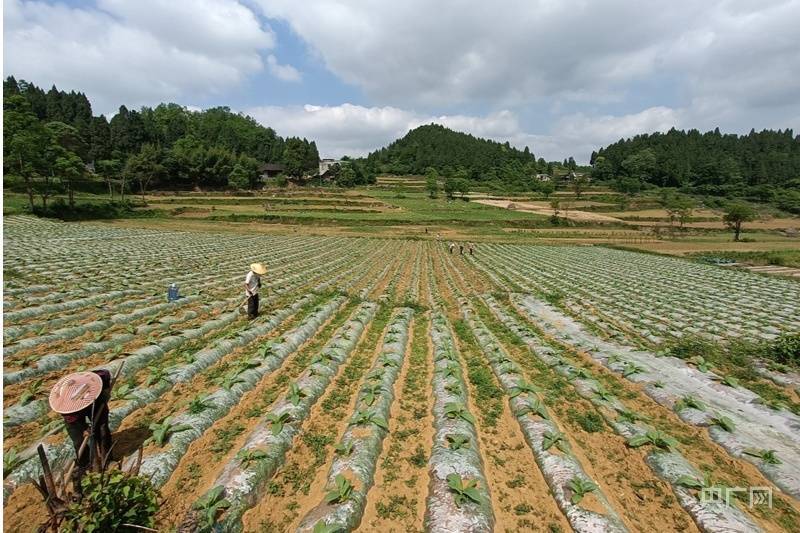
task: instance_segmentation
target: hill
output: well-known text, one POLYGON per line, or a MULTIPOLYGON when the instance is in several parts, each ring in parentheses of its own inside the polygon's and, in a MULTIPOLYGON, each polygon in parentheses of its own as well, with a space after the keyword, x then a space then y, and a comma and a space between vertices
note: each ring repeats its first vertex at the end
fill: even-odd
POLYGON ((772 131, 751 132, 747 135, 723 134, 718 129, 704 133, 694 130, 685 131, 672 129, 668 132, 638 135, 629 139, 623 139, 592 154, 591 162, 593 166, 592 177, 596 180, 617 180, 623 189, 635 189, 645 184, 680 188, 689 193, 743 198, 763 202, 772 202, 789 211, 800 213, 800 136, 794 136, 792 129, 772 131))
MULTIPOLYGON (((535 157, 527 146, 522 151, 513 147, 507 142, 503 143, 476 137, 470 134, 455 131, 437 124, 431 124, 418 127, 410 131, 403 137, 383 148, 369 154, 366 159, 367 165, 381 173, 386 173, 402 175, 409 174, 425 174, 430 167, 436 169, 438 173, 447 176, 458 173, 475 181, 500 181, 506 183, 530 183, 531 176, 541 172, 552 172, 554 164, 535 157)), ((571 157, 564 165, 576 166, 571 157)))

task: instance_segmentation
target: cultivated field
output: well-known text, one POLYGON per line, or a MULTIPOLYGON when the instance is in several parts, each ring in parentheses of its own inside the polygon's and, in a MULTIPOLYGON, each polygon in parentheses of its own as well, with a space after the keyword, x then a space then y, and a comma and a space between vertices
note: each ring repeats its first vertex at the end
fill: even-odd
MULTIPOLYGON (((437 240, 227 233, 59 223, 22 216, 6 216, 4 234, 4 518, 7 531, 29 531, 46 517, 40 495, 28 481, 39 476, 39 461, 25 460, 23 452, 61 422, 45 405, 50 386, 65 372, 124 364, 110 407, 116 455, 131 453, 145 441, 142 470, 162 491, 159 529, 235 531, 644 531, 800 531, 800 375, 757 358, 747 362, 666 356, 662 350, 689 338, 710 343, 774 339, 781 333, 800 333, 800 285, 796 281, 651 255, 595 247, 480 244, 475 256, 452 254, 437 240), (251 322, 237 313, 248 263, 265 262, 261 317, 251 322), (728 506, 702 500, 702 488, 744 487, 728 506), (770 488, 772 502, 749 505, 748 487, 770 488), (166 286, 178 283, 183 298, 167 304, 166 286), (215 516, 213 505, 223 496, 232 505, 215 516), (155 430, 165 438, 147 440, 155 430)), ((46 438, 46 450, 59 475, 74 452, 64 432, 46 438)))

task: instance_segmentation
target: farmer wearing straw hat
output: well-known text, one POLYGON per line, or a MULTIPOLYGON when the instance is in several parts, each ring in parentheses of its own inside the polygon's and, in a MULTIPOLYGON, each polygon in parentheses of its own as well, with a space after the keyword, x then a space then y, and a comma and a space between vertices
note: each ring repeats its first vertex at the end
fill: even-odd
POLYGON ((259 300, 259 290, 261 286, 260 277, 268 272, 264 264, 260 263, 254 263, 250 265, 250 270, 246 276, 244 284, 247 298, 247 314, 250 319, 254 319, 258 316, 259 300))
POLYGON ((68 433, 76 452, 76 467, 73 471, 72 480, 76 492, 80 494, 80 481, 91 464, 91 458, 94 453, 92 445, 81 447, 85 438, 86 429, 90 429, 89 443, 99 442, 101 453, 108 453, 111 448, 111 433, 108 424, 108 403, 110 396, 112 378, 109 370, 99 370, 73 373, 63 377, 58 381, 50 392, 49 401, 50 407, 56 412, 62 415, 66 425, 68 433))

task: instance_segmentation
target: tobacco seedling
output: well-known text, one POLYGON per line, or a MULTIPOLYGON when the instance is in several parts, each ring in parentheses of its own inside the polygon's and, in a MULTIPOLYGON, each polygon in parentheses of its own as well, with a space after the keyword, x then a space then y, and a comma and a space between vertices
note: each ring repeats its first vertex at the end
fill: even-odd
POLYGON ((321 520, 315 524, 313 528, 312 533, 339 533, 344 530, 341 526, 334 524, 327 524, 321 520))
POLYGON ((664 450, 671 450, 678 445, 678 441, 674 438, 658 430, 650 430, 643 434, 635 436, 628 440, 627 444, 632 447, 639 447, 648 444, 650 444, 664 450))
POLYGON ((444 388, 447 391, 454 395, 460 395, 461 393, 461 389, 460 385, 457 381, 453 381, 453 382, 446 384, 444 388))
POLYGON ((627 422, 632 424, 638 421, 643 421, 648 419, 648 418, 633 411, 626 409, 618 410, 618 416, 617 420, 627 422))
POLYGON ((272 343, 266 343, 257 352, 260 358, 264 358, 274 355, 274 347, 272 343))
POLYGON ((570 373, 569 380, 571 381, 579 378, 582 379, 591 379, 591 375, 586 369, 582 368, 571 368, 570 373))
POLYGON ((453 377, 458 377, 460 372, 460 368, 458 364, 450 362, 441 370, 441 372, 444 378, 453 377))
POLYGON ((22 394, 20 397, 19 402, 22 405, 26 405, 32 401, 41 393, 42 389, 43 379, 37 379, 30 384, 22 394))
POLYGON ((363 397, 363 401, 367 406, 371 406, 380 395, 383 390, 382 383, 366 384, 362 389, 364 393, 363 397))
POLYGON ((705 411, 705 405, 691 395, 687 395, 680 399, 675 405, 675 411, 679 411, 687 408, 691 408, 702 411, 705 411))
POLYGON ((519 379, 516 385, 512 387, 509 393, 509 397, 514 398, 522 394, 527 394, 532 395, 541 392, 540 388, 530 383, 523 379, 519 379))
POLYGON ((147 440, 162 448, 165 443, 169 440, 170 436, 176 433, 192 429, 192 426, 186 424, 176 425, 171 423, 171 417, 167 417, 160 423, 154 423, 149 426, 149 428, 152 432, 152 436, 147 440))
POLYGON ((201 512, 201 518, 200 522, 201 530, 206 531, 211 529, 216 522, 218 513, 229 508, 231 504, 228 500, 223 497, 224 486, 216 486, 209 492, 198 500, 192 507, 201 512))
POLYGON ((515 412, 516 416, 522 416, 529 413, 533 413, 544 419, 549 419, 547 411, 543 402, 536 397, 530 399, 524 404, 515 412))
POLYGON ((390 429, 385 419, 379 416, 373 411, 367 411, 359 410, 354 416, 351 425, 366 425, 371 423, 387 431, 390 429))
POLYGON ((382 355, 378 362, 381 366, 386 367, 392 367, 396 368, 399 367, 399 363, 394 359, 386 355, 382 355))
POLYGON ((145 386, 151 386, 156 384, 166 379, 166 369, 164 368, 153 366, 148 366, 148 375, 145 381, 145 386))
POLYGON ((213 403, 209 401, 209 395, 205 394, 198 394, 189 402, 188 407, 188 412, 192 414, 198 414, 212 407, 213 407, 213 403))
POLYGON ((572 492, 571 501, 573 504, 577 504, 582 500, 585 495, 598 489, 597 485, 591 481, 582 479, 582 478, 576 476, 568 482, 568 486, 572 492))
POLYGON ((563 453, 569 453, 568 443, 567 442, 565 436, 562 432, 555 431, 557 432, 548 431, 543 435, 542 448, 543 450, 547 450, 554 446, 563 453))
POLYGON ((297 406, 302 398, 306 397, 307 395, 305 391, 299 388, 299 387, 296 383, 292 383, 289 388, 286 398, 293 404, 291 405, 297 406))
POLYGON ((271 429, 273 435, 277 435, 281 433, 285 424, 291 420, 291 416, 288 412, 284 412, 280 414, 269 413, 266 417, 267 421, 269 421, 271 429))
POLYGON ((725 416, 719 415, 721 416, 711 417, 711 424, 719 427, 727 432, 733 432, 735 429, 735 425, 733 421, 729 418, 725 416))
POLYGON ((460 475, 453 473, 447 476, 448 487, 454 494, 454 499, 457 506, 460 507, 465 503, 469 501, 477 503, 481 503, 482 499, 481 495, 477 487, 477 480, 473 479, 462 479, 460 475))
POLYGON ((449 449, 455 451, 464 448, 468 448, 470 444, 470 440, 468 436, 460 434, 452 434, 446 436, 446 441, 447 439, 449 449))
POLYGON ((334 503, 343 503, 351 498, 353 490, 353 486, 348 479, 339 473, 335 478, 335 485, 334 489, 328 492, 325 497, 325 501, 329 504, 334 503))
POLYGON ((244 383, 245 381, 241 376, 242 371, 237 369, 233 369, 225 374, 219 381, 219 383, 223 389, 227 390, 231 390, 233 386, 239 383, 244 383))
POLYGON ((752 448, 748 448, 742 451, 748 455, 762 459, 765 463, 775 465, 783 463, 775 456, 775 450, 760 450, 752 448))
POLYGON ((130 384, 126 383, 115 388, 112 392, 111 399, 117 401, 121 400, 128 400, 132 398, 133 388, 130 384))
POLYGON ((628 377, 637 373, 641 373, 645 369, 631 362, 626 362, 623 368, 622 373, 623 377, 628 377))
POLYGON ((237 453, 236 458, 241 466, 245 469, 249 467, 250 463, 266 459, 268 456, 266 451, 257 449, 242 449, 237 453))
POLYGON ((737 378, 730 376, 726 376, 722 378, 720 382, 725 385, 730 387, 735 388, 739 387, 739 382, 737 378))
POLYGON ((472 424, 475 424, 475 419, 473 415, 467 411, 466 407, 462 404, 457 402, 449 402, 444 406, 445 414, 448 418, 453 419, 460 418, 472 424))
POLYGON ((7 477, 17 466, 23 462, 23 461, 16 449, 13 447, 7 451, 3 453, 3 478, 7 477))
POLYGON ((595 397, 603 401, 611 403, 615 398, 613 394, 600 385, 598 385, 594 392, 595 397))
POLYGON ((712 369, 715 365, 701 356, 696 356, 689 359, 689 362, 697 367, 698 370, 705 373, 712 369))
POLYGON ((355 444, 351 441, 345 441, 347 442, 342 442, 334 445, 334 448, 337 455, 345 457, 349 456, 352 452, 355 444))

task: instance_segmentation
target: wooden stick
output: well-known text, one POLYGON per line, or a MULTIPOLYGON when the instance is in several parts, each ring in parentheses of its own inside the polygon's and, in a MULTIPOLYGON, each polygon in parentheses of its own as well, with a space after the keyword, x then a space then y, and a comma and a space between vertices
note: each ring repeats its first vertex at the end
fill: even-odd
POLYGON ((57 497, 56 489, 49 463, 49 462, 45 453, 43 445, 40 444, 37 449, 38 455, 43 468, 44 482, 47 490, 51 497, 57 497))

